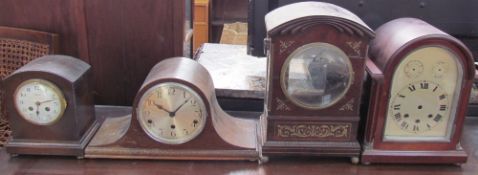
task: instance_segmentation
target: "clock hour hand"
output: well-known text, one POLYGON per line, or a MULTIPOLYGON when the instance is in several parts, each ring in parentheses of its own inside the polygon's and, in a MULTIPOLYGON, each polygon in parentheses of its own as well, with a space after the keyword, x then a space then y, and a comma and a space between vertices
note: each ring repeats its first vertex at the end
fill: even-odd
POLYGON ((172 112, 162 107, 161 105, 154 103, 154 104, 157 108, 166 112, 170 114, 172 113, 172 112))

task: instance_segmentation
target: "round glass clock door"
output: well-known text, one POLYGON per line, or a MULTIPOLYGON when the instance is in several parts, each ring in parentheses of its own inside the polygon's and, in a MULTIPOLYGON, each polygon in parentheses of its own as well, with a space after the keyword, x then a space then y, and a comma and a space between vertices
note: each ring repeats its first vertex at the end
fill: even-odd
POLYGON ((32 123, 39 125, 48 125, 52 124, 60 119, 63 114, 66 107, 66 101, 63 94, 57 86, 50 82, 45 80, 39 79, 30 79, 20 84, 14 93, 15 106, 20 115, 26 120, 32 123))
POLYGON ((384 135, 384 140, 401 141, 448 141, 451 133, 452 124, 454 120, 455 112, 459 93, 461 86, 463 73, 459 62, 455 54, 445 48, 434 46, 430 46, 417 49, 409 54, 401 61, 394 74, 392 82, 384 135))
POLYGON ((182 84, 169 82, 159 84, 147 90, 141 98, 138 105, 137 114, 140 125, 147 134, 156 141, 167 144, 179 144, 187 142, 193 139, 200 134, 204 127, 206 121, 207 111, 204 103, 198 94, 190 88, 182 84))
POLYGON ((293 103, 303 108, 320 109, 328 107, 334 104, 344 96, 351 84, 353 77, 351 62, 344 52, 335 46, 330 44, 316 42, 318 43, 311 43, 298 48, 287 58, 281 71, 281 86, 284 93, 293 103))

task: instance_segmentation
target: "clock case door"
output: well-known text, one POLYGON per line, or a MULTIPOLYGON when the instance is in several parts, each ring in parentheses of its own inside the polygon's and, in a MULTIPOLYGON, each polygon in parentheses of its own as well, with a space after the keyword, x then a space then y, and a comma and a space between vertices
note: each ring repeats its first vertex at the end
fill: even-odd
POLYGON ((349 12, 332 4, 313 2, 312 5, 308 3, 300 3, 282 7, 284 11, 290 11, 290 13, 272 12, 266 18, 266 23, 268 27, 268 35, 265 40, 268 57, 265 113, 260 120, 262 153, 267 156, 293 155, 336 156, 358 156, 360 152, 360 145, 357 140, 357 131, 360 118, 359 113, 359 106, 361 102, 363 80, 365 75, 365 59, 368 53, 368 43, 375 35, 357 16, 351 16, 349 12), (296 105, 287 98, 281 87, 281 71, 289 55, 301 46, 316 42, 327 43, 336 46, 346 54, 352 65, 352 82, 345 95, 334 104, 322 109, 307 109, 296 105), (306 13, 300 14, 305 11, 313 11, 313 14, 306 13), (294 9, 306 9, 302 11, 294 11, 294 9), (293 13, 298 13, 301 15, 289 15, 293 13), (337 11, 342 16, 337 16, 337 11))
POLYGON ((54 155, 83 156, 85 147, 99 126, 96 120, 94 112, 94 105, 91 87, 91 80, 92 76, 90 66, 82 61, 72 57, 56 55, 48 55, 34 60, 24 66, 13 73, 5 79, 6 96, 7 102, 6 106, 7 110, 7 116, 11 124, 12 132, 12 137, 6 146, 7 152, 13 154, 31 154, 54 155), (17 111, 14 102, 14 93, 17 87, 23 82, 30 79, 42 79, 53 83, 61 90, 65 98, 67 105, 62 117, 57 121, 50 125, 36 125, 24 119, 17 111))
POLYGON ((153 67, 136 96, 133 106, 133 114, 128 116, 111 118, 105 120, 97 133, 86 149, 86 158, 93 158, 145 159, 188 160, 255 160, 259 158, 258 150, 256 150, 257 140, 256 134, 257 120, 242 119, 230 116, 221 109, 217 101, 213 83, 210 75, 207 70, 194 60, 187 58, 171 58, 162 61, 153 67), (160 143, 149 136, 141 127, 136 113, 140 99, 149 88, 164 82, 172 82, 185 85, 198 93, 206 106, 207 113, 205 126, 200 134, 191 140, 185 143, 176 145, 160 143))
POLYGON ((460 145, 460 139, 473 79, 475 74, 473 60, 470 52, 463 43, 451 36, 420 20, 411 18, 400 18, 392 21, 381 26, 376 32, 377 36, 371 43, 370 58, 366 62, 366 69, 369 75, 370 87, 370 96, 368 114, 365 130, 364 150, 361 161, 366 164, 375 162, 392 163, 462 163, 466 162, 467 156, 460 145), (384 141, 384 132, 389 100, 394 72, 398 71, 397 68, 401 61, 410 53, 417 49, 428 46, 437 46, 449 49, 457 55, 457 59, 461 63, 463 71, 461 90, 458 96, 458 103, 452 127, 452 131, 449 142, 417 141, 384 141))

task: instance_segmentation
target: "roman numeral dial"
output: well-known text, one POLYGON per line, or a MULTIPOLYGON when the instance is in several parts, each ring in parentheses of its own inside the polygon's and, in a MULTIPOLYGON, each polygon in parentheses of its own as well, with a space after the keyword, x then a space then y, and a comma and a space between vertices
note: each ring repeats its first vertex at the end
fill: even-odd
POLYGON ((389 109, 391 120, 402 130, 411 133, 422 133, 431 130, 440 123, 444 121, 447 121, 450 102, 448 95, 439 84, 429 81, 424 80, 411 83, 404 87, 396 94, 392 98, 389 109))

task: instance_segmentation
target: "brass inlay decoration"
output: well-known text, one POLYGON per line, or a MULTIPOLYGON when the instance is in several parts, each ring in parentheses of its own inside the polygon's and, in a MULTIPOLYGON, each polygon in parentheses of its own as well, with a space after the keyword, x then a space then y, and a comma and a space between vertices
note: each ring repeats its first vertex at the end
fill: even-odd
POLYGON ((285 104, 285 102, 284 102, 278 98, 276 98, 277 105, 276 110, 281 111, 289 111, 291 110, 290 107, 285 104))
POLYGON ((354 99, 349 100, 345 105, 343 105, 340 109, 339 107, 339 111, 354 111, 353 107, 354 105, 354 101, 355 103, 354 99))
POLYGON ((279 41, 280 43, 280 54, 281 54, 285 51, 292 45, 296 42, 294 41, 279 41))
POLYGON ((362 41, 354 42, 351 41, 347 42, 347 45, 354 50, 354 52, 358 55, 356 56, 360 56, 361 55, 360 50, 361 44, 362 46, 362 41))
POLYGON ((282 124, 276 125, 277 136, 285 138, 329 138, 331 137, 336 138, 340 138, 345 139, 349 137, 351 130, 351 123, 345 123, 343 124, 282 124))

